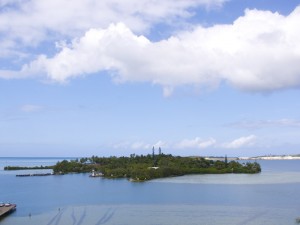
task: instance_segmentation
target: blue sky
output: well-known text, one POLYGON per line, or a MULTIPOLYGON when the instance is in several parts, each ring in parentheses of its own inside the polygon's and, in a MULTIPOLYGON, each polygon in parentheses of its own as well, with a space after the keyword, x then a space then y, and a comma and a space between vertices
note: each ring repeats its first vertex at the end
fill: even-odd
POLYGON ((0 8, 0 156, 101 156, 139 154, 151 153, 153 146, 162 148, 163 152, 178 155, 209 155, 250 156, 273 154, 300 154, 300 148, 300 91, 300 1, 262 0, 166 0, 162 1, 132 0, 125 1, 67 0, 1 0, 0 8))

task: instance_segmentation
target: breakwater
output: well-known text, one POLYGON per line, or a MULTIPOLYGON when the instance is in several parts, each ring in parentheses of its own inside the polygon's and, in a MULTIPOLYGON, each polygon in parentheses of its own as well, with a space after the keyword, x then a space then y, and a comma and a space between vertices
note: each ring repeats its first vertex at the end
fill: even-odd
POLYGON ((23 177, 38 176, 49 176, 54 174, 52 173, 39 173, 35 174, 17 174, 16 177, 23 177))

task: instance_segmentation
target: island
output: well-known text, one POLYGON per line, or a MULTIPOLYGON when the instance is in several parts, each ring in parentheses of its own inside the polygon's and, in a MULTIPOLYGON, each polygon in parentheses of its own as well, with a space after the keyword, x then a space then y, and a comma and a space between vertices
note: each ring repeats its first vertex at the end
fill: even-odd
POLYGON ((237 173, 243 173, 252 174, 261 172, 261 166, 256 162, 240 163, 236 161, 228 161, 226 156, 223 160, 208 160, 203 157, 186 157, 161 154, 156 155, 152 154, 144 155, 138 155, 132 154, 128 157, 118 157, 114 156, 108 157, 101 157, 93 156, 90 158, 84 158, 73 160, 64 160, 53 166, 53 170, 54 174, 79 173, 85 173, 93 171, 93 174, 97 173, 106 178, 126 178, 132 181, 138 182, 161 178, 186 175, 191 174, 214 174, 237 173))
POLYGON ((92 173, 90 177, 121 178, 126 178, 131 181, 140 182, 154 179, 186 175, 195 174, 215 174, 238 173, 253 174, 261 172, 260 164, 256 162, 245 162, 241 163, 231 158, 228 160, 227 156, 215 158, 214 160, 203 157, 192 157, 174 156, 170 154, 165 154, 161 153, 157 154, 151 153, 153 154, 141 155, 132 154, 128 157, 124 156, 120 157, 113 156, 109 157, 101 157, 95 156, 71 160, 65 160, 58 162, 52 166, 40 166, 28 167, 8 166, 4 167, 4 170, 13 170, 52 169, 54 173, 38 174, 26 174, 16 175, 20 177, 33 176, 59 175, 71 173, 92 173))

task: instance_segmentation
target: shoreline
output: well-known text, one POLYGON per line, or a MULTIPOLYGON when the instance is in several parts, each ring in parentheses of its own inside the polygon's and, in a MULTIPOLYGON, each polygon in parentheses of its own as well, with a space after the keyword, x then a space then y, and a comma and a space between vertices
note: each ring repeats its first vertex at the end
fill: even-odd
MULTIPOLYGON (((228 157, 228 160, 300 160, 300 156, 258 156, 256 157, 228 157)), ((215 161, 220 160, 224 160, 224 157, 205 157, 206 160, 213 160, 215 161)))

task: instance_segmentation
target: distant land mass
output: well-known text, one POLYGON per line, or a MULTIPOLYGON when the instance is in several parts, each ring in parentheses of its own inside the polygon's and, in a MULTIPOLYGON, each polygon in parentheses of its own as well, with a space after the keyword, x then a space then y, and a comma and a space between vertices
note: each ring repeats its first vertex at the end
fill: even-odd
MULTIPOLYGON (((221 159, 223 160, 209 160, 202 157, 185 157, 160 154, 154 154, 153 150, 153 154, 143 155, 139 155, 131 154, 130 157, 117 157, 113 156, 109 157, 101 157, 93 156, 90 158, 84 158, 72 160, 64 160, 51 167, 47 167, 53 169, 54 174, 79 173, 87 173, 92 172, 92 177, 120 178, 126 178, 130 180, 139 182, 154 179, 167 177, 180 176, 190 174, 214 174, 237 173, 243 173, 252 174, 261 172, 261 166, 256 162, 241 163, 233 160, 229 160, 226 156, 221 159)), ((23 167, 20 168, 8 166, 4 170, 11 170, 26 169, 23 167)), ((27 169, 37 169, 35 166, 27 169)))
POLYGON ((300 154, 296 154, 298 155, 267 155, 263 156, 249 157, 239 157, 240 160, 269 160, 299 160, 300 158, 300 154))
MULTIPOLYGON (((228 160, 300 160, 300 154, 295 154, 297 155, 266 155, 262 156, 246 157, 228 157, 228 160)), ((207 156, 209 157, 205 157, 205 159, 210 160, 221 160, 225 158, 223 157, 207 156)))

